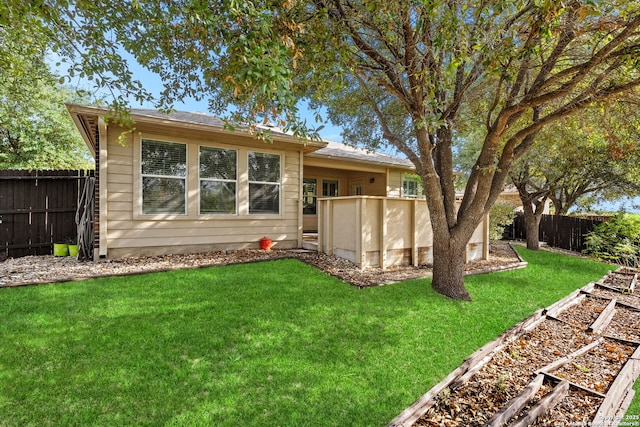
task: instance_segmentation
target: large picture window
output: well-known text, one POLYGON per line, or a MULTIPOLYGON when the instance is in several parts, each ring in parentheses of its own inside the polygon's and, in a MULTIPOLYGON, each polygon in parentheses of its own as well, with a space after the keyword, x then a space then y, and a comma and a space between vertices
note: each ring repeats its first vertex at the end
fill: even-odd
POLYGON ((200 200, 200 214, 235 214, 237 205, 236 201, 237 195, 237 152, 234 150, 209 147, 200 147, 199 156, 200 200))
POLYGON ((147 214, 167 213, 174 214, 186 214, 186 178, 187 174, 186 153, 186 144, 174 143, 152 140, 142 140, 141 149, 142 197, 142 213, 147 214))
POLYGON ((255 152, 248 152, 249 182, 249 214, 280 214, 280 193, 281 189, 280 176, 280 165, 281 159, 280 155, 255 152))

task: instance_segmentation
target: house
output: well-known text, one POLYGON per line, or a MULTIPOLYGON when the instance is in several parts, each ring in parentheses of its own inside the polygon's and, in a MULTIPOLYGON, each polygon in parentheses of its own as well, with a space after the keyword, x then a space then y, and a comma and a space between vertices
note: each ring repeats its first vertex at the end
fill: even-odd
MULTIPOLYGON (((420 192, 413 165, 405 159, 355 148, 332 142, 302 141, 276 129, 271 129, 272 142, 257 140, 247 128, 225 129, 223 121, 206 114, 179 112, 166 114, 153 110, 131 109, 131 117, 135 122, 134 130, 109 120, 109 110, 97 107, 68 104, 67 109, 96 160, 96 177, 94 231, 94 256, 103 258, 257 248, 263 236, 271 239, 275 248, 299 248, 303 246, 303 232, 319 232, 320 250, 333 254, 338 246, 324 247, 331 240, 326 235, 328 228, 335 231, 336 227, 327 223, 327 206, 336 198, 355 204, 391 199, 415 202, 420 192)), ((360 217, 330 217, 358 237, 358 241, 371 241, 373 237, 364 235, 360 217)), ((380 264, 376 264, 376 255, 345 251, 343 255, 360 265, 385 265, 386 250, 378 249, 380 264)), ((419 261, 417 256, 409 257, 414 263, 419 261)), ((380 221, 373 217, 366 221, 380 221)))
MULTIPOLYGON (((514 185, 506 185, 504 189, 496 201, 499 203, 509 204, 513 206, 515 212, 523 212, 523 205, 519 193, 517 189, 514 185)), ((548 198, 545 202, 543 209, 543 214, 550 214, 551 201, 548 198)))

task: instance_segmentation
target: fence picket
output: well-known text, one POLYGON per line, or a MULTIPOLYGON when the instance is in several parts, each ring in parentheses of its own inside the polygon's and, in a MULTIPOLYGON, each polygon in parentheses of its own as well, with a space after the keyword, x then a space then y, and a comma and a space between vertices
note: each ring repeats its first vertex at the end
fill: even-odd
POLYGON ((75 215, 77 208, 79 191, 81 191, 85 175, 93 176, 95 171, 40 171, 0 170, 0 260, 9 257, 18 257, 30 255, 46 255, 52 253, 52 244, 74 238, 77 234, 75 215))
MULTIPOLYGON (((603 222, 602 220, 588 219, 567 216, 543 215, 540 222, 539 233, 539 238, 541 242, 545 242, 550 246, 577 252, 580 252, 586 248, 585 241, 585 235, 593 230, 595 226, 603 222)), ((504 238, 514 240, 526 240, 526 231, 523 214, 518 214, 514 220, 513 224, 505 229, 504 238)))

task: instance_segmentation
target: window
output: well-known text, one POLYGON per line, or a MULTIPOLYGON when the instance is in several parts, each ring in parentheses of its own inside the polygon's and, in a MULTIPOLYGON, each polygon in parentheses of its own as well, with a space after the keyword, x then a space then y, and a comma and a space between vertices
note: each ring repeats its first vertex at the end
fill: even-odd
POLYGON ((303 214, 307 214, 314 215, 317 213, 317 180, 313 178, 305 178, 303 181, 303 214))
POLYGON ((412 198, 417 198, 419 194, 419 190, 420 178, 414 175, 404 175, 403 178, 403 197, 412 198))
POLYGON ((323 197, 336 197, 339 195, 338 188, 338 181, 332 180, 323 180, 322 189, 322 193, 323 197))
POLYGON ((236 214, 237 177, 237 154, 235 150, 209 147, 200 147, 199 156, 200 200, 200 214, 236 214))
POLYGON ((281 186, 280 181, 280 155, 255 152, 248 152, 248 158, 249 180, 249 214, 280 214, 280 190, 281 186))
POLYGON ((151 140, 142 140, 141 149, 142 197, 142 214, 166 213, 175 214, 186 214, 186 177, 187 173, 186 156, 186 144, 174 143, 151 140))

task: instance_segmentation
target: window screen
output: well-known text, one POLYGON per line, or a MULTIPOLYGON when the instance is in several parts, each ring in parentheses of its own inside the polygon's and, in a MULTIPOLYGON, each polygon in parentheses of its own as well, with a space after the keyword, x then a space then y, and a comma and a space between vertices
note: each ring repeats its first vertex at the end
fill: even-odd
POLYGON ((141 155, 142 189, 142 210, 144 214, 165 213, 186 214, 186 178, 187 174, 186 155, 186 144, 149 140, 142 140, 141 155))
POLYGON ((248 152, 249 182, 249 214, 280 214, 280 193, 281 189, 280 178, 280 167, 281 155, 253 152, 248 152))
POLYGON ((236 214, 237 182, 237 152, 234 150, 209 147, 200 147, 199 174, 200 172, 200 213, 207 214, 236 214))

